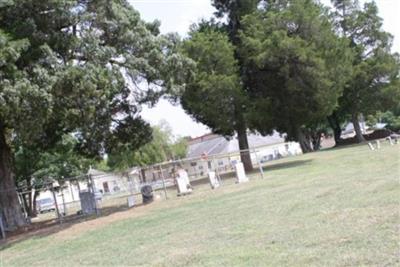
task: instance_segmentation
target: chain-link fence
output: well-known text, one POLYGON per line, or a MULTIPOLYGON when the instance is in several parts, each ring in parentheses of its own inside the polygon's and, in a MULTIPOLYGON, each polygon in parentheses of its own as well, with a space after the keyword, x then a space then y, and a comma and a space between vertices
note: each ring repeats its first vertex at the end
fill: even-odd
POLYGON ((17 190, 22 210, 26 217, 27 221, 37 224, 62 223, 86 216, 100 216, 142 205, 153 200, 162 200, 205 190, 210 190, 234 184, 240 181, 240 175, 252 178, 265 178, 263 166, 269 161, 301 153, 300 149, 296 143, 286 143, 275 146, 269 146, 268 149, 262 148, 255 148, 228 153, 212 155, 202 155, 198 157, 182 159, 160 163, 149 166, 138 167, 116 172, 105 172, 93 169, 89 170, 88 174, 83 176, 43 181, 41 184, 35 184, 35 189, 27 186, 22 186, 9 190, 17 190), (241 164, 241 154, 245 154, 252 164, 254 171, 240 174, 238 168, 241 164))

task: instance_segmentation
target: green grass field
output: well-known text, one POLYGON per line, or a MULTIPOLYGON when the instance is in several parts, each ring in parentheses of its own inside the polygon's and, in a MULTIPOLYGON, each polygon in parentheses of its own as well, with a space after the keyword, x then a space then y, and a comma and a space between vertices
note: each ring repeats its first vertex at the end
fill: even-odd
POLYGON ((323 151, 272 162, 265 169, 265 178, 261 179, 258 174, 254 174, 250 182, 245 184, 234 184, 227 180, 221 189, 211 190, 206 184, 196 188, 194 194, 180 198, 175 198, 122 212, 120 220, 116 214, 62 228, 51 234, 34 236, 2 247, 0 251, 0 266, 174 266, 371 266, 400 266, 400 185, 400 145, 392 146, 385 144, 380 151, 370 151, 366 145, 323 151))

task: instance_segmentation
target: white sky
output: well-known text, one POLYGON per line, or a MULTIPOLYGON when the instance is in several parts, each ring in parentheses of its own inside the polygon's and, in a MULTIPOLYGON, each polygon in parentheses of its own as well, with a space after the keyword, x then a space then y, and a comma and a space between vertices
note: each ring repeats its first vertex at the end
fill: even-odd
MULTIPOLYGON (((139 11, 143 19, 147 21, 153 21, 157 19, 161 21, 161 33, 178 32, 182 37, 186 34, 190 25, 198 21, 202 18, 207 18, 211 17, 214 11, 210 0, 129 0, 135 9, 139 11)), ((144 107, 142 113, 143 118, 148 121, 153 125, 157 124, 163 119, 167 121, 171 126, 175 135, 196 137, 211 132, 207 127, 192 120, 184 111, 181 107, 171 105, 167 100, 160 100, 158 104, 152 109, 144 107)), ((400 53, 400 0, 376 0, 379 9, 380 15, 384 20, 384 29, 389 32, 394 36, 394 41, 393 50, 400 53)), ((329 0, 322 0, 323 3, 329 3, 329 0)))

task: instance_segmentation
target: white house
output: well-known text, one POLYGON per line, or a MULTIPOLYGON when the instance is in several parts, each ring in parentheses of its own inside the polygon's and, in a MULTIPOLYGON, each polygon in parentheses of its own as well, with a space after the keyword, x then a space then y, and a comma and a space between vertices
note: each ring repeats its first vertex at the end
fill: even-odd
MULTIPOLYGON (((237 137, 228 140, 222 136, 214 134, 208 134, 203 136, 195 138, 189 141, 188 156, 187 158, 196 160, 183 161, 182 167, 185 168, 191 177, 206 176, 209 170, 216 170, 221 173, 232 171, 234 166, 240 159, 239 147, 237 137)), ((302 152, 299 144, 295 142, 285 142, 285 139, 277 131, 271 135, 265 136, 254 134, 248 134, 248 140, 251 158, 253 165, 273 160, 293 155, 301 154, 302 152)))

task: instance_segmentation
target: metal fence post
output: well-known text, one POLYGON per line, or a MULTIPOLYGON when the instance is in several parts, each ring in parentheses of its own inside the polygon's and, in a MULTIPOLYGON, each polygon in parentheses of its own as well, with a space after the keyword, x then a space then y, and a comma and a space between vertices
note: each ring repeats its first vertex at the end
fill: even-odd
POLYGON ((218 168, 219 168, 218 162, 219 161, 215 162, 216 157, 214 156, 213 155, 212 160, 216 174, 216 176, 220 184, 222 185, 222 180, 219 174, 219 172, 218 168))
POLYGON ((96 193, 95 186, 93 178, 91 174, 89 174, 89 178, 91 190, 93 194, 94 204, 96 215, 96 216, 100 215, 100 211, 97 204, 96 193))
POLYGON ((167 192, 166 188, 165 179, 162 169, 161 165, 160 163, 159 167, 161 174, 163 185, 164 192, 166 200, 167 198, 168 200, 167 192))
POLYGON ((51 190, 55 204, 56 212, 58 219, 60 223, 61 225, 62 223, 62 219, 61 215, 59 211, 57 199, 54 189, 53 183, 51 183, 51 190))
POLYGON ((62 191, 61 192, 62 196, 61 194, 62 198, 62 202, 64 203, 62 203, 63 207, 63 215, 66 215, 67 213, 67 208, 65 202, 64 194, 64 190, 61 188, 62 191))
POLYGON ((255 148, 254 151, 257 163, 258 163, 261 176, 262 180, 264 177, 264 173, 261 163, 258 158, 257 153, 255 148))
POLYGON ((28 218, 28 214, 25 203, 25 196, 24 198, 23 193, 19 192, 18 191, 19 202, 20 200, 23 210, 26 220, 28 218))

